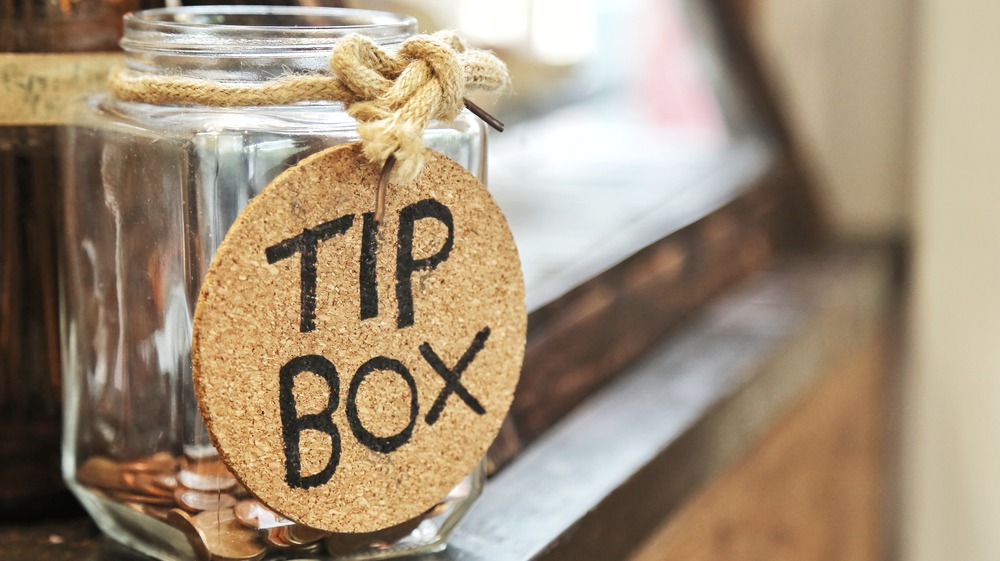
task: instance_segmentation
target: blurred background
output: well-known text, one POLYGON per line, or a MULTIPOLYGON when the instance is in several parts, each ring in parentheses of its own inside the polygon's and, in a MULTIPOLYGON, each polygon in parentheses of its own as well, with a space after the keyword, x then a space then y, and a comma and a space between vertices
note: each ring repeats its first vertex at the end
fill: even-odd
MULTIPOLYGON (((901 459, 899 473, 900 557, 911 560, 1000 559, 1000 534, 994 529, 1000 514, 1000 355, 1000 167, 1000 37, 993 28, 1000 19, 1000 3, 990 0, 745 0, 743 16, 812 179, 821 206, 836 239, 900 243, 909 264, 905 300, 901 459)), ((599 89, 604 81, 633 80, 660 103, 645 115, 696 130, 705 143, 718 134, 720 114, 700 101, 698 80, 681 70, 658 76, 643 72, 642 58, 683 56, 684 24, 655 35, 642 26, 671 5, 661 2, 584 0, 412 1, 391 4, 394 9, 423 11, 436 26, 456 27, 475 42, 501 50, 514 69, 516 95, 512 99, 522 112, 543 111, 546 102, 599 89), (623 60, 615 48, 631 53, 623 60), (628 21, 629 13, 644 15, 628 21)))

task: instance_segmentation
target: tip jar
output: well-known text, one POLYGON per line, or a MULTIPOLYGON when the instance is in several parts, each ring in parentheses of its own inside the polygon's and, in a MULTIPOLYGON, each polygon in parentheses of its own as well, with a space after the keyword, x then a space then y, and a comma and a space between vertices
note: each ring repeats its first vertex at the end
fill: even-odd
MULTIPOLYGON (((141 103, 103 95, 88 99, 75 115, 64 145, 66 162, 64 211, 62 309, 63 358, 66 381, 63 471, 68 484, 103 531, 116 540, 158 559, 261 559, 310 556, 321 558, 383 558, 439 548, 482 487, 481 465, 424 515, 381 531, 365 534, 332 534, 291 522, 255 499, 225 468, 201 419, 192 386, 191 343, 194 312, 199 291, 216 249, 241 210, 281 172, 323 149, 359 140, 355 122, 338 102, 306 102, 277 106, 219 107, 141 103)), ((291 73, 323 71, 334 44, 347 34, 363 34, 389 50, 415 33, 413 18, 371 11, 296 7, 212 6, 141 11, 126 16, 122 44, 130 72, 254 85, 291 73)), ((423 135, 425 144, 453 159, 482 181, 485 170, 485 132, 482 124, 465 111, 453 122, 432 122, 423 135)))

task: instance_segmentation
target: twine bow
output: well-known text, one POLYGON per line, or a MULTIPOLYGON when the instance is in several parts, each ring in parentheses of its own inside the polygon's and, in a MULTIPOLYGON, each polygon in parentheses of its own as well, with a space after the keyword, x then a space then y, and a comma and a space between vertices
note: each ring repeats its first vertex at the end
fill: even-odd
POLYGON ((348 113, 358 121, 358 131, 367 159, 381 163, 394 156, 396 163, 393 173, 397 180, 407 182, 419 175, 424 159, 423 131, 431 120, 454 120, 463 108, 465 95, 469 90, 502 91, 510 85, 506 65, 490 52, 471 48, 453 31, 443 31, 430 35, 419 35, 406 40, 397 52, 391 53, 380 48, 372 40, 360 35, 351 35, 337 41, 330 59, 331 74, 289 76, 254 85, 236 84, 171 76, 148 76, 122 69, 113 74, 110 83, 112 94, 123 100, 167 104, 194 104, 223 107, 288 104, 307 101, 342 101, 348 113))

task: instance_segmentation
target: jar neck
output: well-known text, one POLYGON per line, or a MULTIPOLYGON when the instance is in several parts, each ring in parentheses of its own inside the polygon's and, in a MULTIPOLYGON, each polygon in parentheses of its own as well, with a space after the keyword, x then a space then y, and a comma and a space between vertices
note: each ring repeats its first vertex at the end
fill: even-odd
POLYGON ((364 35, 379 45, 390 48, 416 33, 416 20, 410 17, 375 11, 332 8, 285 6, 199 6, 140 11, 124 17, 125 33, 120 45, 126 53, 126 65, 132 72, 229 82, 262 82, 289 74, 323 72, 329 69, 329 56, 338 39, 350 34, 364 35))

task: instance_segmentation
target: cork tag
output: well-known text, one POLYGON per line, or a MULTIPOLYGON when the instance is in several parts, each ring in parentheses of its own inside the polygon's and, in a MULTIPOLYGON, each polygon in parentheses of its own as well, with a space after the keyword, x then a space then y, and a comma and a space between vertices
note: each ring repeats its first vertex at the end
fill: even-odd
POLYGON ((281 174, 239 215, 213 260, 201 291, 196 311, 192 353, 195 389, 203 417, 223 460, 245 487, 271 508, 296 522, 330 532, 372 532, 410 520, 438 504, 479 462, 497 434, 511 403, 523 360, 526 335, 524 288, 517 251, 505 219, 485 187, 463 168, 441 154, 429 151, 423 171, 412 183, 390 184, 382 223, 374 221, 373 201, 380 168, 365 159, 356 143, 318 153, 281 174))

